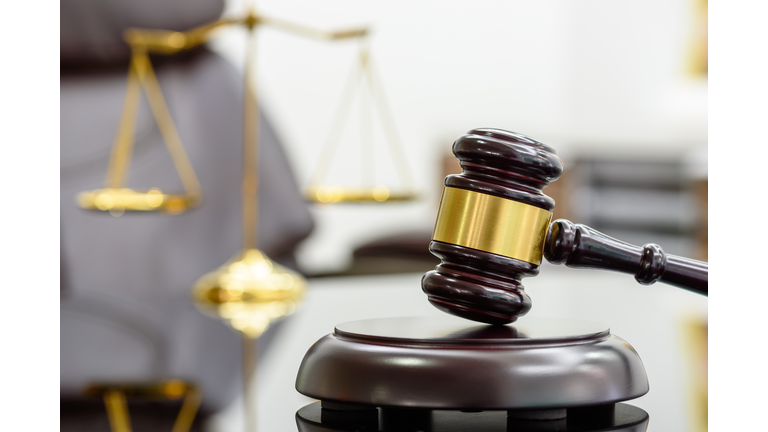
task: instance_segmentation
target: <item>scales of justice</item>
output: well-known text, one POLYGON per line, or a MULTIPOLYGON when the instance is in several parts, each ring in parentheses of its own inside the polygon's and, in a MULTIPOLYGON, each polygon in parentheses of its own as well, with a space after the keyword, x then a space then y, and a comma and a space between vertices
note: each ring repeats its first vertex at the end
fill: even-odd
MULTIPOLYGON (((300 303, 306 289, 306 281, 299 273, 276 263, 258 249, 258 216, 259 106, 255 82, 256 29, 264 26, 313 39, 332 41, 354 40, 359 42, 359 48, 318 163, 304 194, 306 201, 324 204, 351 202, 373 204, 416 200, 417 196, 380 78, 376 72, 367 41, 370 30, 365 27, 326 31, 257 13, 251 5, 242 15, 225 18, 185 31, 158 29, 128 28, 123 37, 131 52, 123 109, 102 188, 81 192, 75 199, 82 209, 109 213, 117 218, 126 212, 179 214, 193 209, 205 201, 203 190, 185 150, 152 65, 152 57, 179 54, 202 46, 226 27, 244 27, 248 33, 244 77, 242 203, 242 248, 218 268, 200 276, 191 289, 192 300, 199 310, 207 315, 221 320, 242 336, 242 365, 245 430, 256 430, 254 387, 258 338, 275 322, 293 313, 300 303), (143 90, 184 191, 171 193, 156 187, 146 190, 135 190, 127 186, 135 137, 135 125, 143 90), (360 125, 362 184, 358 186, 326 184, 332 158, 338 149, 342 133, 356 100, 360 125), (401 181, 401 189, 375 182, 373 159, 375 113, 379 120, 401 181)), ((131 428, 126 400, 130 397, 172 399, 185 398, 172 432, 185 432, 192 427, 204 390, 182 380, 170 380, 158 383, 101 383, 87 388, 85 394, 103 397, 112 430, 129 432, 131 428)))
POLYGON ((553 148, 521 134, 497 129, 475 129, 457 139, 452 146, 464 173, 447 177, 429 250, 442 262, 422 278, 422 288, 432 305, 454 316, 375 319, 340 324, 308 350, 297 373, 296 390, 318 400, 295 413, 298 429, 303 432, 354 431, 472 431, 479 432, 502 431, 645 431, 649 424, 649 414, 627 402, 649 392, 648 378, 638 353, 604 324, 582 321, 524 317, 532 305, 520 279, 537 275, 543 258, 569 267, 611 270, 632 274, 641 285, 659 282, 708 295, 708 263, 667 254, 656 244, 633 246, 567 220, 550 221, 555 202, 541 191, 562 174, 562 165, 553 148))

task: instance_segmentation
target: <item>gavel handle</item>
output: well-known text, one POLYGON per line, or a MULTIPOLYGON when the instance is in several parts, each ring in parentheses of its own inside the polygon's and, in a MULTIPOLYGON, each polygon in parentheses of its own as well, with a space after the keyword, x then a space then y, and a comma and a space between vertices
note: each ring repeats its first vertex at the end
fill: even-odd
POLYGON ((544 257, 553 264, 562 264, 574 268, 585 268, 609 270, 632 274, 639 283, 649 285, 658 281, 692 291, 704 295, 708 295, 708 263, 665 253, 658 245, 650 243, 640 247, 629 244, 605 235, 583 224, 576 224, 564 219, 559 219, 551 223, 547 235, 544 251, 544 257))

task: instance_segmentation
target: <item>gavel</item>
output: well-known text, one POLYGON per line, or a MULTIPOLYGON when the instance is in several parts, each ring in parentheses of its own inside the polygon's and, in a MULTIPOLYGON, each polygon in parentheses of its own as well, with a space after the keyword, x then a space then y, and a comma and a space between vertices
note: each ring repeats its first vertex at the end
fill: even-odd
POLYGON ((657 244, 650 243, 640 247, 612 238, 587 226, 560 219, 551 222, 555 201, 542 193, 543 189, 562 174, 563 166, 554 148, 522 134, 499 129, 481 128, 471 130, 453 143, 453 152, 460 162, 463 173, 447 176, 429 251, 442 261, 434 270, 425 274, 422 279, 422 288, 431 304, 445 312, 475 321, 499 325, 511 323, 531 309, 531 300, 524 289, 520 279, 538 275, 542 257, 554 264, 564 264, 568 267, 609 270, 632 274, 640 284, 648 285, 659 282, 707 295, 708 263, 665 253, 657 244))

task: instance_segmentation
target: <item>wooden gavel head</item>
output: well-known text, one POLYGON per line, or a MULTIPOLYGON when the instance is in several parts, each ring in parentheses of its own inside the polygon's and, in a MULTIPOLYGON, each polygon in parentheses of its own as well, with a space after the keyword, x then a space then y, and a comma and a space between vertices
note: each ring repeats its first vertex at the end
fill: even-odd
POLYGON ((453 151, 460 161, 464 173, 447 177, 432 239, 429 249, 442 263, 422 277, 422 287, 432 304, 443 311, 476 321, 492 324, 508 324, 529 311, 531 302, 520 281, 524 277, 537 275, 543 257, 553 264, 564 264, 569 267, 609 270, 633 274, 639 284, 649 285, 658 281, 708 296, 708 263, 665 253, 658 244, 650 243, 640 247, 607 236, 585 225, 559 219, 550 223, 555 202, 542 193, 542 189, 562 174, 562 164, 552 148, 524 135, 497 129, 474 129, 454 141, 453 151))
POLYGON ((562 163, 552 148, 522 134, 496 129, 472 129, 453 143, 453 152, 460 161, 463 173, 446 177, 444 190, 431 243, 428 249, 442 261, 434 270, 426 273, 422 279, 422 287, 430 302, 440 310, 472 320, 494 324, 504 324, 512 322, 529 311, 532 302, 524 290, 521 278, 538 275, 547 233, 555 204, 554 200, 542 193, 542 189, 562 175, 562 163))

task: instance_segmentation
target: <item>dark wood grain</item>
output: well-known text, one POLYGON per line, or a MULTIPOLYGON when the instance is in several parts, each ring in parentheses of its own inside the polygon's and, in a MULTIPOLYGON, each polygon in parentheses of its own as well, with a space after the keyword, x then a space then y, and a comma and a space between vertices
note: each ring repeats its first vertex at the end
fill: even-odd
POLYGON ((560 218, 550 225, 544 251, 545 258, 555 264, 564 264, 569 267, 609 270, 632 274, 639 283, 646 285, 662 282, 708 296, 708 264, 700 261, 668 254, 658 245, 650 243, 640 247, 615 239, 582 224, 576 224, 560 218))
POLYGON ((538 275, 539 266, 519 260, 456 245, 436 241, 432 241, 428 249, 441 260, 441 264, 423 276, 421 284, 431 304, 445 312, 472 320, 493 324, 505 324, 513 322, 520 316, 524 315, 531 309, 531 301, 521 282, 522 278, 538 275))

